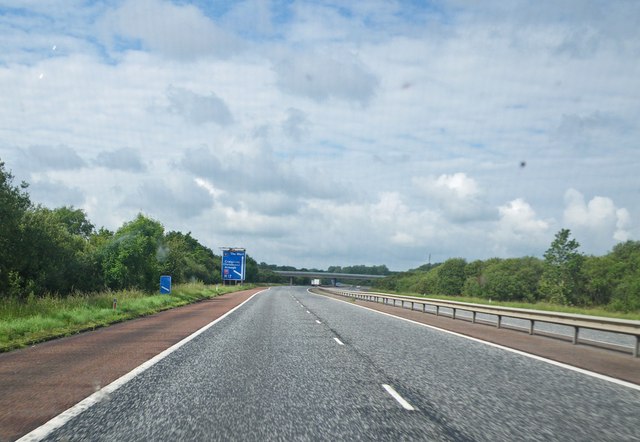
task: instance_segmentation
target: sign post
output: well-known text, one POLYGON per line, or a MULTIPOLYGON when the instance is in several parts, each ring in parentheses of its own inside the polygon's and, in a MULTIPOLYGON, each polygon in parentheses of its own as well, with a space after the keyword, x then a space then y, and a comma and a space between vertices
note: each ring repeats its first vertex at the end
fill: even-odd
POLYGON ((171 276, 165 275, 164 275, 160 277, 160 294, 170 294, 171 292, 171 276))
POLYGON ((245 279, 245 268, 246 256, 245 249, 239 248, 227 248, 223 249, 221 270, 223 281, 239 281, 242 283, 245 279))

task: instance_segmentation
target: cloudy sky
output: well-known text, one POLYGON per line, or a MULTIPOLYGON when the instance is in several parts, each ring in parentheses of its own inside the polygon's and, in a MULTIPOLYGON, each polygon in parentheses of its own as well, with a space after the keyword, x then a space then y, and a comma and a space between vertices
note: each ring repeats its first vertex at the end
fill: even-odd
POLYGON ((114 230, 141 212, 162 222, 167 230, 189 231, 207 247, 244 246, 255 259, 277 264, 324 268, 330 265, 381 264, 399 271, 452 257, 479 258, 542 255, 559 229, 570 228, 586 253, 604 254, 620 241, 640 238, 640 2, 634 0, 472 1, 208 1, 130 0, 118 1, 0 0, 0 158, 18 179, 29 181, 32 200, 48 207, 71 205, 85 210, 94 224, 114 230))

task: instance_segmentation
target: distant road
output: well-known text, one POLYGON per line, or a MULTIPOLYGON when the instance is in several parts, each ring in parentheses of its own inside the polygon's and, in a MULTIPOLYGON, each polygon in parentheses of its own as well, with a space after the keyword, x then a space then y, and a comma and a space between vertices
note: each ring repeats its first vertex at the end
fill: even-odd
POLYGON ((488 345, 397 319, 323 296, 311 294, 299 287, 278 287, 259 294, 224 319, 51 434, 46 440, 353 440, 534 440, 617 441, 640 440, 640 391, 488 345))

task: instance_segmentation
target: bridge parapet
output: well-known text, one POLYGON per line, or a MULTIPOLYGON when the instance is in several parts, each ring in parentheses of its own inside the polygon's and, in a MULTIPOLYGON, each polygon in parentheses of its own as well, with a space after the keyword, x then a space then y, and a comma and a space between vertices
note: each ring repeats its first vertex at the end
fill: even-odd
POLYGON ((274 271, 274 273, 280 276, 289 277, 290 279, 290 284, 293 284, 293 278, 296 277, 310 278, 331 279, 332 286, 336 286, 337 279, 344 280, 371 280, 384 278, 385 275, 350 274, 344 273, 304 271, 274 271))

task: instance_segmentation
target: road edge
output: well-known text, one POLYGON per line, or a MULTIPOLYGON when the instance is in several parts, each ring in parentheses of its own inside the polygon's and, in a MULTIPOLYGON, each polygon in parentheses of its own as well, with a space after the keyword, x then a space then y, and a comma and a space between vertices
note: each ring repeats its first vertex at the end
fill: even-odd
POLYGON ((609 382, 639 391, 640 391, 640 385, 624 380, 579 367, 514 348, 481 339, 436 326, 420 322, 397 315, 371 308, 331 296, 324 294, 316 293, 308 289, 307 292, 317 296, 323 296, 330 299, 360 308, 401 320, 463 338, 504 350, 553 365, 609 382))
POLYGON ((170 347, 145 362, 79 402, 18 439, 17 442, 25 442, 40 441, 75 417, 87 410, 115 391, 183 346, 243 306, 252 299, 259 294, 269 290, 269 287, 255 293, 243 302, 170 347))

